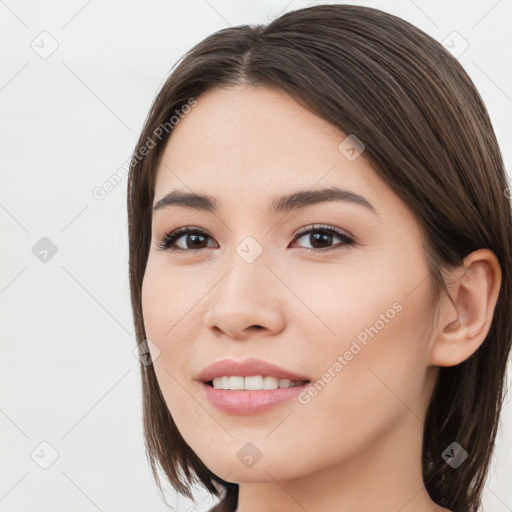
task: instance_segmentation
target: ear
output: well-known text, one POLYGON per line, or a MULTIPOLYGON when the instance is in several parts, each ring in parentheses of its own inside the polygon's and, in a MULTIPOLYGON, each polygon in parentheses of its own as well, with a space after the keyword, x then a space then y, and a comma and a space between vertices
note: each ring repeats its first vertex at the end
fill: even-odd
POLYGON ((429 356, 429 364, 436 366, 454 366, 468 359, 480 346, 484 341, 490 328, 501 284, 502 273, 499 262, 495 254, 490 249, 479 249, 466 256, 463 262, 463 267, 458 267, 453 271, 447 287, 454 301, 458 311, 454 310, 453 305, 444 292, 438 304, 439 311, 435 334, 429 356))

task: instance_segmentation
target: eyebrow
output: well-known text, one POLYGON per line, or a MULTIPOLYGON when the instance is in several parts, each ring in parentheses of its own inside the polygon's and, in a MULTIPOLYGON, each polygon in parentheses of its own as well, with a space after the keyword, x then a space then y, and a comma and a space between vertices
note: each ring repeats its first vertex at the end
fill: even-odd
MULTIPOLYGON (((335 186, 317 190, 296 191, 290 194, 275 198, 267 210, 272 215, 302 209, 318 204, 328 202, 342 202, 355 204, 361 206, 378 215, 377 211, 371 203, 364 197, 352 191, 335 186)), ((154 204, 153 212, 155 212, 174 205, 187 207, 208 212, 217 213, 219 209, 219 204, 213 196, 184 192, 178 189, 170 192, 154 204)))

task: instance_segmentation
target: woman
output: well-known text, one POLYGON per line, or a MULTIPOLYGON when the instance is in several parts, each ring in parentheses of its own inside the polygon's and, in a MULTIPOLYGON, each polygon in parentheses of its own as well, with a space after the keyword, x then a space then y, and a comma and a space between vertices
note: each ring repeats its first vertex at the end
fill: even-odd
POLYGON ((512 216, 503 161, 485 106, 464 69, 439 43, 407 22, 376 9, 346 5, 323 5, 288 12, 266 26, 243 26, 224 29, 206 38, 184 56, 155 99, 133 156, 128 192, 131 294, 138 342, 152 359, 142 366, 145 440, 156 482, 160 470, 179 493, 190 497, 193 483, 200 483, 221 500, 213 511, 309 510, 341 511, 476 511, 479 506, 498 425, 507 359, 511 346, 511 279, 512 216))

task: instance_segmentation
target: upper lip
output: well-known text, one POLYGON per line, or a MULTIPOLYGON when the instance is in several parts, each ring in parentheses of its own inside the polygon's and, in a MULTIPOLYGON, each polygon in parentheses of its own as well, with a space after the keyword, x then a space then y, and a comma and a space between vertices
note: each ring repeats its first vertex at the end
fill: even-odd
POLYGON ((240 376, 244 377, 260 375, 265 376, 272 376, 281 379, 289 379, 294 381, 311 380, 307 377, 280 367, 274 364, 261 360, 252 358, 242 361, 238 361, 226 359, 218 361, 204 368, 195 378, 197 381, 208 382, 216 377, 229 376, 240 376))

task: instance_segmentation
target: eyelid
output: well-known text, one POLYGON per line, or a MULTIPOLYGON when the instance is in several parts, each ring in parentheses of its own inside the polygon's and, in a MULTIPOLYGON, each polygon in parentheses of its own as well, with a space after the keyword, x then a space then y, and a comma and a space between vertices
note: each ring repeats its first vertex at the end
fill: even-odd
POLYGON ((345 231, 331 225, 319 224, 312 224, 299 229, 293 236, 293 242, 297 239, 311 232, 320 231, 324 231, 333 234, 342 240, 342 245, 338 244, 331 247, 320 249, 313 249, 302 247, 298 247, 298 249, 311 253, 320 253, 332 251, 348 246, 352 246, 356 244, 355 237, 345 231))
POLYGON ((330 225, 324 224, 311 224, 301 228, 294 233, 293 238, 295 238, 316 230, 324 230, 329 231, 336 232, 340 234, 346 235, 347 237, 354 238, 351 234, 339 228, 330 225))

